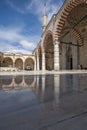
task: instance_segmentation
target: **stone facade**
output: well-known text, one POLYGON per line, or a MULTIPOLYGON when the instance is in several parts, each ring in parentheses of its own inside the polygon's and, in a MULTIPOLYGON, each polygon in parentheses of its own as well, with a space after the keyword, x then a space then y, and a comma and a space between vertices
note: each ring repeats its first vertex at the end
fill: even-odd
POLYGON ((2 66, 5 67, 9 67, 16 68, 20 70, 36 70, 36 63, 35 65, 36 60, 34 55, 32 55, 24 54, 26 55, 22 54, 10 54, 6 53, 8 54, 4 53, 3 55, 3 59, 2 66))
MULTIPOLYGON (((38 51, 40 49, 39 59, 42 59, 42 61, 40 60, 42 67, 38 66, 44 71, 45 69, 48 70, 58 70, 63 69, 61 70, 72 69, 79 69, 80 65, 81 66, 85 69, 87 65, 87 37, 86 39, 87 31, 87 19, 86 21, 87 15, 87 0, 66 0, 63 5, 57 13, 58 14, 54 14, 48 24, 47 24, 46 28, 42 34, 40 41, 37 46, 34 52, 38 51), (53 68, 51 66, 51 62, 53 62, 54 63, 53 68), (50 60, 50 57, 53 57, 52 60, 50 60), (43 67, 43 63, 44 65, 46 67, 43 67), (44 53, 43 55, 43 51, 44 49, 44 53), (49 66, 49 67, 46 66, 50 65, 49 66), (50 40, 51 38, 51 42, 50 40)), ((37 55, 36 56, 37 58, 37 55)))
POLYGON ((37 70, 37 71, 41 70, 45 71, 46 70, 54 70, 59 71, 57 70, 76 69, 82 68, 86 69, 87 67, 87 24, 87 0, 66 0, 63 5, 57 13, 53 15, 51 19, 47 25, 46 24, 47 17, 46 14, 46 5, 45 8, 43 18, 43 24, 42 28, 43 30, 40 41, 39 42, 37 46, 33 52, 33 55, 17 55, 19 56, 15 55, 4 55, 4 58, 8 57, 11 58, 13 63, 12 62, 13 67, 18 67, 20 63, 21 65, 21 69, 25 69, 27 65, 27 63, 25 64, 27 58, 31 58, 31 62, 33 62, 27 66, 31 66, 32 70, 37 70), (19 59, 19 62, 15 61, 19 59))

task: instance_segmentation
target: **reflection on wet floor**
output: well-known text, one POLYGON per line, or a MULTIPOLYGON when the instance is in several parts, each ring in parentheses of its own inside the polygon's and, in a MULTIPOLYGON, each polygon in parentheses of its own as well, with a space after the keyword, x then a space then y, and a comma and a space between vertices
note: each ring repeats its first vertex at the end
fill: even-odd
POLYGON ((1 76, 0 79, 0 86, 1 90, 8 91, 22 89, 20 90, 25 89, 30 89, 36 94, 40 101, 47 101, 52 100, 50 101, 54 100, 57 101, 60 99, 58 98, 68 94, 72 93, 76 91, 78 92, 85 91, 87 90, 87 86, 86 83, 87 79, 87 75, 78 75, 74 74, 76 75, 68 74, 70 75, 50 75, 34 76, 26 76, 28 75, 24 76, 1 76))
POLYGON ((87 110, 87 102, 86 104, 87 94, 86 92, 87 88, 87 83, 86 85, 87 79, 87 74, 75 74, 59 75, 55 74, 57 75, 41 75, 27 76, 29 75, 21 76, 0 76, 0 129, 2 130, 6 129, 8 130, 13 129, 13 126, 16 130, 23 129, 35 129, 39 130, 41 128, 40 127, 47 130, 47 123, 51 124, 54 122, 59 121, 63 119, 67 119, 70 115, 74 114, 74 116, 76 116, 81 113, 81 114, 85 111, 87 110), (42 123, 41 124, 41 125, 38 124, 42 123))
POLYGON ((21 76, 23 75, 19 76, 0 76, 0 87, 2 90, 6 90, 5 89, 9 91, 9 90, 17 88, 17 89, 28 88, 34 88, 34 91, 36 88, 36 94, 38 90, 39 91, 43 93, 48 91, 49 92, 51 88, 53 93, 53 91, 55 91, 61 94, 63 93, 67 93, 71 91, 78 90, 78 91, 82 90, 86 90, 87 88, 86 83, 85 83, 87 80, 87 75, 85 74, 77 74, 79 75, 74 74, 72 74, 67 75, 46 75, 38 76, 40 75, 34 76, 27 76, 29 75, 21 76))

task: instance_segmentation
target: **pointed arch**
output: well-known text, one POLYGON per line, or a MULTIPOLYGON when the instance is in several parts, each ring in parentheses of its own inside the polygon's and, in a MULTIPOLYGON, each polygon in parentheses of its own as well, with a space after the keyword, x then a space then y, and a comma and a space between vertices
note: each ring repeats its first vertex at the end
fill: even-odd
MULTIPOLYGON (((47 43, 47 39, 51 36, 52 37, 52 41, 53 41, 53 34, 49 29, 45 34, 43 42, 44 51, 47 43)), ((52 43, 53 43, 54 42, 52 42, 52 43)))
MULTIPOLYGON (((63 10, 62 9, 62 13, 59 20, 58 21, 54 35, 54 40, 58 40, 60 38, 62 29, 67 18, 72 9, 73 9, 77 6, 83 3, 83 4, 87 4, 87 0, 71 0, 68 2, 67 3, 63 10)), ((78 40, 81 44, 82 40, 80 36, 79 34, 77 37, 79 40, 78 40), (79 37, 78 38, 78 36, 79 36, 79 37)), ((75 37, 76 35, 76 33, 74 32, 75 37)))
POLYGON ((82 38, 80 33, 75 29, 74 28, 71 32, 72 34, 77 40, 80 46, 82 46, 84 41, 83 42, 83 38, 82 38))
POLYGON ((45 60, 46 66, 46 70, 53 70, 54 68, 54 50, 53 39, 53 35, 51 31, 50 30, 46 32, 43 43, 44 48, 45 52, 45 60))

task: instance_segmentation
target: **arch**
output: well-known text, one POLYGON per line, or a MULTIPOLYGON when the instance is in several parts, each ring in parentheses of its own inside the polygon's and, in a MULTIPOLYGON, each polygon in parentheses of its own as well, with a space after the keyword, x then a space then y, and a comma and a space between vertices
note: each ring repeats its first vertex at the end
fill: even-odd
MULTIPOLYGON (((44 38, 43 42, 44 40, 43 45, 45 51, 45 47, 47 43, 47 38, 48 40, 49 36, 52 36, 52 40, 53 40, 53 34, 49 29, 45 34, 44 38)), ((53 43, 54 42, 52 42, 52 43, 53 43)))
POLYGON ((21 84, 23 79, 23 76, 16 76, 15 79, 15 83, 17 84, 21 84))
POLYGON ((34 62, 33 58, 29 57, 25 60, 25 70, 34 70, 34 62))
POLYGON ((3 60, 2 66, 5 67, 13 67, 13 62, 12 58, 9 57, 5 57, 3 60))
POLYGON ((24 76, 25 82, 29 87, 34 81, 34 76, 30 75, 32 76, 24 76))
POLYGON ((2 80, 3 85, 10 85, 12 82, 12 77, 10 76, 8 77, 4 77, 2 80))
POLYGON ((53 70, 54 68, 54 49, 53 40, 53 36, 51 31, 48 31, 45 36, 44 40, 44 44, 45 56, 46 70, 53 70))
POLYGON ((84 41, 83 40, 83 39, 80 33, 75 29, 74 28, 71 32, 72 34, 77 40, 80 46, 82 46, 84 41))
POLYGON ((3 58, 3 54, 4 53, 0 52, 0 68, 2 66, 3 58))
POLYGON ((15 67, 21 70, 23 69, 23 60, 21 58, 17 58, 15 61, 15 67))
MULTIPOLYGON (((72 9, 73 9, 77 6, 83 3, 87 4, 87 0, 71 0, 68 2, 67 3, 63 10, 59 20, 57 24, 56 29, 54 35, 54 40, 58 40, 60 38, 62 29, 65 22, 68 16, 72 9)), ((78 37, 77 36, 77 38, 78 38, 78 37)))

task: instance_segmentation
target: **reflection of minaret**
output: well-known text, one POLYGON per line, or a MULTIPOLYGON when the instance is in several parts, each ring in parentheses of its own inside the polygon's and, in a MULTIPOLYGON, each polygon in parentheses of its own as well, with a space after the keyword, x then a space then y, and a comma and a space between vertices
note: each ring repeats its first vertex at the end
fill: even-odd
POLYGON ((60 86, 60 75, 54 75, 54 86, 55 98, 55 102, 58 103, 59 102, 59 98, 60 86))
POLYGON ((44 5, 44 10, 43 19, 43 23, 42 27, 43 33, 45 31, 47 23, 47 19, 46 10, 46 2, 44 5))

